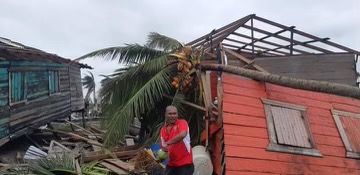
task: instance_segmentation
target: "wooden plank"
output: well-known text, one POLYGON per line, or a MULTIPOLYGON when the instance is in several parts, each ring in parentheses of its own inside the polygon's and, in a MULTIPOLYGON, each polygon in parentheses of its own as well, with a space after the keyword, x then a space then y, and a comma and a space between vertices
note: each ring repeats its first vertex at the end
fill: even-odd
MULTIPOLYGON (((243 56, 229 49, 225 48, 224 47, 224 51, 234 56, 244 62, 248 64, 252 63, 250 62, 252 61, 243 56)), ((253 67, 262 72, 268 72, 260 66, 256 64, 252 64, 253 67)))
POLYGON ((267 94, 268 94, 268 98, 271 99, 284 102, 287 103, 309 107, 314 107, 323 109, 327 110, 332 109, 332 107, 331 103, 327 102, 320 101, 304 98, 300 97, 292 96, 278 92, 268 91, 267 94))
POLYGON ((264 128, 258 128, 250 127, 240 126, 236 125, 224 124, 224 134, 232 135, 245 136, 259 138, 263 138, 268 139, 267 130, 264 128))
POLYGON ((239 87, 240 87, 257 90, 261 91, 265 91, 265 87, 264 83, 263 83, 249 79, 245 77, 235 75, 227 74, 222 74, 222 80, 225 87, 225 84, 228 84, 233 85, 239 87))
POLYGON ((260 118, 251 116, 241 115, 235 114, 231 114, 225 113, 223 119, 224 117, 223 121, 224 123, 229 124, 245 126, 254 127, 266 128, 266 121, 264 118, 260 118))
POLYGON ((101 162, 100 164, 106 168, 110 170, 118 175, 128 175, 128 172, 125 171, 120 168, 118 168, 118 167, 111 164, 107 162, 101 162))
POLYGON ((232 85, 226 84, 224 84, 224 92, 228 94, 238 95, 243 96, 257 98, 261 97, 265 97, 267 96, 265 91, 263 91, 252 89, 244 88, 232 85))
POLYGON ((226 173, 226 175, 282 175, 279 173, 272 173, 260 172, 255 171, 257 170, 249 171, 231 171, 227 170, 226 173))
POLYGON ((266 149, 267 145, 269 144, 269 140, 268 139, 251 137, 247 136, 231 135, 226 134, 224 135, 225 143, 225 148, 227 145, 238 146, 249 147, 266 149))
POLYGON ((318 144, 330 146, 339 147, 344 147, 344 145, 341 139, 342 138, 337 137, 329 136, 314 134, 315 143, 318 144))
POLYGON ((223 104, 223 111, 227 113, 230 113, 244 115, 252 116, 265 118, 265 115, 263 110, 259 110, 259 108, 252 107, 248 106, 238 105, 240 104, 235 104, 224 101, 223 104))
POLYGON ((104 161, 112 164, 117 166, 118 167, 122 169, 130 172, 134 172, 135 169, 135 165, 122 161, 118 159, 105 159, 104 161))
MULTIPOLYGON (((271 106, 269 105, 265 105, 265 112, 266 116, 267 128, 268 136, 270 140, 270 143, 274 143, 274 144, 278 142, 278 139, 276 135, 275 126, 273 116, 271 109, 271 106)), ((282 139, 282 137, 283 136, 278 136, 281 137, 280 139, 282 139)))
POLYGON ((306 107, 304 106, 292 104, 283 102, 270 99, 262 98, 261 99, 264 104, 267 104, 273 106, 277 106, 284 107, 290 109, 302 111, 306 111, 306 107))
POLYGON ((236 95, 228 93, 223 93, 223 101, 225 101, 231 103, 243 105, 253 107, 259 108, 259 110, 263 109, 264 107, 262 106, 264 106, 260 98, 254 97, 250 97, 246 96, 236 95))
POLYGON ((347 151, 352 151, 350 152, 354 151, 352 149, 352 145, 351 147, 350 141, 349 141, 344 128, 340 119, 338 115, 337 114, 333 114, 334 119, 337 127, 339 131, 341 138, 343 141, 343 143, 347 151))
POLYGON ((277 154, 272 152, 266 151, 266 150, 261 148, 243 147, 227 145, 225 148, 225 155, 228 157, 250 158, 255 159, 273 160, 276 161, 277 159, 277 154))

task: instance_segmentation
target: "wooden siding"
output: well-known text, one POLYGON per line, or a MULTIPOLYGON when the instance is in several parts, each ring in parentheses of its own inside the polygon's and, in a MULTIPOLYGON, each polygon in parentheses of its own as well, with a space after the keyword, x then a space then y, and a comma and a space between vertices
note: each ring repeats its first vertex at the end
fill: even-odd
POLYGON ((62 94, 55 95, 45 99, 35 100, 29 102, 25 105, 20 104, 12 106, 10 110, 10 132, 13 133, 20 130, 28 127, 34 124, 38 124, 43 123, 48 120, 56 118, 62 118, 69 117, 71 113, 70 108, 70 93, 60 93, 62 94))
MULTIPOLYGON (((1 68, 0 66, 0 139, 5 137, 8 136, 9 132, 9 127, 8 129, 9 121, 9 117, 8 98, 9 98, 8 95, 9 90, 8 87, 9 87, 8 82, 8 73, 7 68, 1 68)), ((5 66, 5 64, 1 64, 4 66, 5 66)))
POLYGON ((7 68, 0 68, 0 108, 5 106, 8 105, 8 97, 9 99, 8 94, 9 90, 8 89, 8 77, 9 79, 7 68))
POLYGON ((71 101, 71 110, 74 111, 78 111, 84 109, 84 101, 82 91, 81 75, 80 70, 80 66, 78 65, 70 65, 69 69, 70 83, 71 101))
POLYGON ((226 174, 249 174, 253 175, 258 174, 265 175, 308 174, 323 174, 340 175, 345 174, 356 175, 360 175, 360 161, 355 159, 346 158, 346 151, 337 129, 331 113, 331 109, 336 109, 356 113, 360 113, 360 101, 355 99, 320 93, 294 89, 256 81, 246 78, 227 74, 223 74, 223 111, 226 163, 226 174), (263 105, 260 98, 264 98, 303 106, 307 107, 306 112, 316 147, 324 157, 316 157, 266 151, 269 141, 266 123, 266 119, 263 105))
POLYGON ((356 86, 357 76, 356 78, 355 63, 355 54, 330 54, 328 55, 316 55, 300 56, 282 57, 260 58, 255 58, 255 63, 271 73, 281 75, 298 78, 326 81, 351 85, 352 86, 356 86))

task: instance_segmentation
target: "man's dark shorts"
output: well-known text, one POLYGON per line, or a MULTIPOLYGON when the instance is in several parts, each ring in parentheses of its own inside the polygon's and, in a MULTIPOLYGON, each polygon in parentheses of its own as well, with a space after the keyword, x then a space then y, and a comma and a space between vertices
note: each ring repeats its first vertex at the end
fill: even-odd
POLYGON ((194 165, 192 164, 188 165, 186 165, 178 167, 171 167, 167 166, 165 171, 165 175, 192 175, 194 171, 194 165))

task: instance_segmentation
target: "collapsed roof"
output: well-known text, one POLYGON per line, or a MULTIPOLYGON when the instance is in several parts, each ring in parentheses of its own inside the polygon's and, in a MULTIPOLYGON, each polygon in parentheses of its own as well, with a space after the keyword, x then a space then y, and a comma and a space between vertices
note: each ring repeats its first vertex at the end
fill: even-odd
POLYGON ((206 50, 212 49, 216 47, 220 44, 225 48, 237 51, 248 55, 249 58, 261 57, 303 55, 310 54, 324 54, 349 53, 360 54, 360 52, 333 42, 328 38, 323 38, 312 35, 296 29, 296 27, 283 25, 255 15, 254 13, 225 26, 215 30, 186 44, 195 47, 202 47, 206 50))
POLYGON ((59 63, 72 64, 76 64, 80 66, 82 68, 86 68, 91 69, 93 68, 88 65, 84 64, 68 59, 63 58, 55 54, 48 53, 44 51, 24 45, 20 43, 12 41, 8 39, 0 37, 0 60, 7 61, 35 61, 48 62, 59 63))

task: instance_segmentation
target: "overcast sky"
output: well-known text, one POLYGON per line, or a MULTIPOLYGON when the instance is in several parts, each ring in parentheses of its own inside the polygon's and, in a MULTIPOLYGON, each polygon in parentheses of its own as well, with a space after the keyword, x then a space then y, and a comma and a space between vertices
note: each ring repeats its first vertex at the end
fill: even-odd
MULTIPOLYGON (((0 36, 67 58, 74 59, 94 50, 112 46, 120 46, 126 43, 137 43, 144 44, 147 34, 154 31, 177 39, 185 43, 201 36, 249 14, 254 14, 290 26, 294 25, 300 30, 322 37, 330 37, 332 41, 347 46, 356 50, 360 50, 360 0, 303 0, 299 1, 281 0, 253 0, 249 1, 239 0, 203 0, 199 1, 193 0, 158 0, 154 1, 118 0, 0 0, 0 36)), ((92 71, 100 82, 99 74, 108 74, 120 66, 114 62, 106 62, 102 60, 90 59, 82 62, 94 67, 92 71)))

